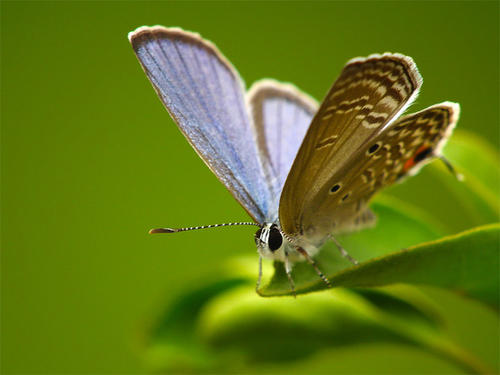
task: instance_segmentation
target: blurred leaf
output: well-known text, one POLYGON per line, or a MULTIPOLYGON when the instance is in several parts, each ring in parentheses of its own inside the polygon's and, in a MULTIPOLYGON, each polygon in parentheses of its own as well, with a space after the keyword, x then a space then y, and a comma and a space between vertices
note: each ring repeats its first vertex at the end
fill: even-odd
POLYGON ((406 302, 386 294, 382 291, 377 291, 379 301, 385 298, 387 303, 375 303, 355 292, 345 289, 336 289, 320 294, 310 294, 296 299, 260 299, 247 287, 241 287, 218 296, 204 309, 200 324, 200 332, 209 346, 227 354, 223 359, 232 370, 237 372, 246 366, 264 362, 281 362, 296 361, 328 348, 350 346, 370 342, 390 342, 414 346, 450 360, 469 372, 487 373, 488 369, 475 357, 452 342, 443 331, 439 321, 435 321, 432 316, 426 316, 417 308, 406 302))
POLYGON ((248 285, 249 280, 234 278, 207 284, 180 297, 160 319, 159 323, 154 327, 146 356, 149 368, 159 372, 192 373, 236 373, 246 369, 288 365, 329 349, 351 347, 355 350, 360 344, 389 343, 411 347, 432 354, 438 359, 445 360, 468 372, 479 373, 491 372, 482 361, 453 341, 447 333, 445 322, 446 318, 438 306, 425 295, 413 287, 401 285, 392 287, 350 290, 338 288, 321 293, 304 295, 296 299, 288 298, 264 299, 255 294, 253 287, 248 285))
POLYGON ((404 317, 407 322, 413 325, 420 325, 429 326, 433 328, 440 328, 444 325, 444 320, 435 304, 421 292, 414 287, 408 285, 398 284, 396 288, 384 287, 386 288, 357 288, 351 289, 351 292, 358 294, 373 305, 389 314, 399 317, 404 317))
POLYGON ((224 371, 237 369, 239 365, 248 361, 280 361, 304 357, 323 349, 324 345, 344 345, 359 342, 385 339, 398 342, 408 342, 408 338, 403 338, 391 331, 365 317, 372 307, 405 319, 407 323, 427 329, 435 329, 441 325, 441 319, 432 308, 420 308, 426 304, 409 302, 381 290, 368 291, 364 290, 352 291, 338 289, 326 298, 317 294, 312 297, 302 298, 300 302, 284 299, 261 299, 245 279, 230 278, 225 280, 209 283, 183 295, 160 317, 158 322, 153 328, 146 355, 149 369, 182 373, 224 371), (317 336, 325 328, 325 324, 332 327, 330 331, 317 336), (280 343, 270 352, 269 347, 275 347, 273 340, 280 343))
POLYGON ((152 331, 151 341, 145 356, 145 360, 150 368, 157 370, 167 368, 172 371, 181 373, 202 371, 213 368, 216 362, 213 355, 208 348, 201 345, 198 336, 193 328, 204 305, 217 295, 247 282, 244 278, 230 278, 210 283, 185 294, 174 303, 158 320, 152 331))
POLYGON ((159 372, 192 373, 233 373, 264 366, 293 363, 329 349, 351 347, 355 350, 360 344, 389 343, 417 348, 449 362, 470 373, 486 373, 491 372, 479 359, 452 341, 446 331, 445 318, 431 301, 417 290, 407 287, 350 290, 339 288, 322 293, 310 294, 294 298, 264 299, 255 294, 253 287, 246 285, 244 280, 233 279, 206 285, 182 296, 163 316, 155 328, 147 352, 148 367, 159 372))
MULTIPOLYGON (((357 267, 352 267, 339 272, 326 273, 334 286, 355 287, 379 286, 397 283, 422 284, 449 288, 481 300, 497 308, 499 301, 499 263, 500 223, 471 230, 463 233, 420 245, 391 254, 370 260, 357 267)), ((275 266, 276 272, 270 284, 262 288, 259 293, 264 296, 289 295, 290 290, 283 267, 279 264, 275 266)), ((301 276, 296 279, 297 294, 326 288, 325 284, 315 275, 308 273, 308 277, 301 276)), ((325 267, 326 271, 330 269, 325 267)))
POLYGON ((453 135, 452 139, 446 147, 446 156, 461 170, 467 173, 466 179, 471 179, 477 184, 488 190, 490 194, 496 195, 500 189, 500 156, 493 147, 484 140, 476 135, 472 133, 464 131, 458 131, 453 135))
POLYGON ((301 358, 330 345, 347 345, 375 337, 399 341, 398 336, 375 323, 377 312, 369 302, 355 293, 345 289, 337 289, 326 293, 303 296, 298 299, 261 299, 247 288, 239 288, 227 293, 222 294, 212 301, 204 311, 201 323, 202 334, 210 345, 218 347, 244 347, 243 352, 248 353, 246 361, 284 361, 301 358))

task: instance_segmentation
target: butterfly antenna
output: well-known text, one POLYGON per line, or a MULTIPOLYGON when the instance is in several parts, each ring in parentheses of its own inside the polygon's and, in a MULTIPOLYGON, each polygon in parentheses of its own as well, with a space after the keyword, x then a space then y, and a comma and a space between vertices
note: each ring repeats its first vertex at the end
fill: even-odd
POLYGON ((458 181, 464 181, 464 175, 456 171, 456 170, 453 166, 449 160, 442 155, 440 155, 439 158, 445 165, 449 171, 451 173, 456 177, 458 181))
POLYGON ((175 228, 158 228, 152 229, 148 232, 151 234, 162 233, 174 233, 193 230, 213 228, 229 226, 248 225, 257 226, 261 226, 253 222, 235 222, 233 223, 229 223, 215 224, 200 226, 193 227, 175 228))

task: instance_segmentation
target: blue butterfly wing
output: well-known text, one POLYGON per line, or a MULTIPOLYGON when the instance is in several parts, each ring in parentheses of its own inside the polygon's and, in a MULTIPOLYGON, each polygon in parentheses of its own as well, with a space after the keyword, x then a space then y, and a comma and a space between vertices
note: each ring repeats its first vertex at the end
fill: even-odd
MULTIPOLYGON (((269 183, 279 196, 291 167, 312 119, 318 108, 317 102, 292 85, 267 79, 256 82, 249 91, 248 100, 255 125, 257 134, 257 142, 261 155, 265 158, 266 164, 270 166, 269 183)), ((278 202, 274 202, 272 212, 278 212, 278 202)))
POLYGON ((180 129, 195 150, 213 172, 257 223, 262 223, 270 216, 276 216, 277 210, 270 214, 270 202, 279 200, 279 195, 269 186, 262 160, 258 153, 254 126, 249 116, 245 100, 244 84, 238 73, 212 43, 202 39, 199 35, 176 28, 156 27, 142 27, 129 34, 129 39, 142 66, 161 100, 180 129))

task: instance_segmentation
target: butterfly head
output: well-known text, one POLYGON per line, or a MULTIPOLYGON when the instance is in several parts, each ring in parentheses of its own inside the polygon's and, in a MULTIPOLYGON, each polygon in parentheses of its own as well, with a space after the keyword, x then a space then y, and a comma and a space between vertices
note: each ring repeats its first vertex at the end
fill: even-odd
POLYGON ((273 259, 279 258, 286 243, 287 242, 277 224, 271 223, 264 223, 257 231, 255 234, 255 242, 257 246, 259 252, 263 257, 273 259))

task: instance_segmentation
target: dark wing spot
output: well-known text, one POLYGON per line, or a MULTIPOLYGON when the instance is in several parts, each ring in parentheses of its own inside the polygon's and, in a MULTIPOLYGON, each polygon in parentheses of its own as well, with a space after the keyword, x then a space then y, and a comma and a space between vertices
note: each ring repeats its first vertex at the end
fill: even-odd
POLYGON ((432 148, 431 147, 427 147, 429 148, 426 148, 417 153, 414 158, 414 162, 415 164, 420 162, 429 156, 432 152, 432 148))
POLYGON ((330 191, 333 193, 337 192, 340 188, 340 186, 341 185, 337 184, 333 186, 330 191))
POLYGON ((435 122, 436 121, 440 123, 442 123, 444 121, 444 117, 443 113, 439 113, 435 118, 435 122))
POLYGON ((371 154, 372 154, 379 149, 380 145, 381 144, 377 143, 373 145, 369 148, 368 153, 371 154))

